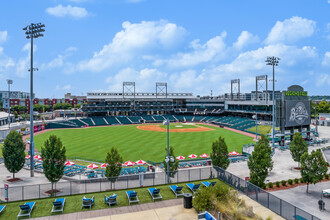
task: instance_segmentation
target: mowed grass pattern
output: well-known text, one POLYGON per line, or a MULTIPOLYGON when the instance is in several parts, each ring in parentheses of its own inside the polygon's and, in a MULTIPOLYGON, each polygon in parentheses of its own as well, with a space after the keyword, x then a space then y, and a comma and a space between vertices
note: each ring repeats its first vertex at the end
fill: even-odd
MULTIPOLYGON (((165 150, 167 142, 167 132, 162 132, 148 131, 137 129, 137 125, 126 125, 122 126, 94 127, 79 129, 68 129, 54 130, 35 136, 35 148, 40 151, 46 139, 52 134, 56 135, 60 137, 67 151, 66 153, 67 157, 74 157, 85 158, 94 161, 104 161, 107 153, 113 146, 117 148, 125 161, 130 160, 135 161, 140 159, 158 162, 163 161, 166 153, 165 150)), ((241 152, 244 144, 253 143, 253 138, 221 128, 203 125, 202 126, 209 127, 215 130, 210 131, 198 132, 170 132, 170 145, 174 147, 176 157, 179 155, 187 156, 193 153, 199 155, 205 153, 210 154, 212 142, 220 136, 224 137, 230 151, 234 151, 241 152)))

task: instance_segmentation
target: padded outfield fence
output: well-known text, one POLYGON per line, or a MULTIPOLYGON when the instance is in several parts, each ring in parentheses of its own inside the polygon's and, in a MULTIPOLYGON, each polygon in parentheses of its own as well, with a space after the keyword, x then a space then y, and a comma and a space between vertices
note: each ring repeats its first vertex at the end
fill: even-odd
POLYGON ((288 202, 281 199, 253 184, 240 178, 229 172, 216 166, 217 178, 231 186, 246 195, 250 198, 256 201, 262 205, 268 208, 277 214, 281 216, 286 219, 292 220, 299 219, 299 216, 303 218, 300 219, 315 220, 322 220, 313 215, 299 208, 288 202))

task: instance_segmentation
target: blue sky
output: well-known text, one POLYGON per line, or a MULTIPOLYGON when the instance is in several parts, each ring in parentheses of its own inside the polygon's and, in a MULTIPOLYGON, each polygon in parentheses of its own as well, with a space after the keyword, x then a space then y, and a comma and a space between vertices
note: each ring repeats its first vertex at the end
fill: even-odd
POLYGON ((38 97, 62 97, 67 92, 79 95, 94 91, 121 91, 123 81, 136 81, 136 91, 155 91, 155 82, 167 82, 169 92, 192 92, 196 95, 209 95, 211 88, 216 96, 230 91, 230 79, 241 78, 241 92, 249 92, 255 88, 255 76, 268 74, 271 79, 272 70, 270 66, 266 66, 264 61, 268 55, 281 57, 280 63, 276 70, 277 88, 283 90, 293 84, 302 85, 310 94, 321 95, 330 94, 330 13, 330 0, 285 0, 270 1, 253 0, 249 1, 243 0, 114 0, 36 0, 24 1, 13 0, 0 2, 0 90, 7 90, 6 79, 10 78, 15 81, 11 88, 15 90, 29 91, 29 56, 30 46, 22 28, 32 22, 43 22, 46 26, 45 36, 35 40, 35 65, 39 70, 34 77, 35 92, 38 97))

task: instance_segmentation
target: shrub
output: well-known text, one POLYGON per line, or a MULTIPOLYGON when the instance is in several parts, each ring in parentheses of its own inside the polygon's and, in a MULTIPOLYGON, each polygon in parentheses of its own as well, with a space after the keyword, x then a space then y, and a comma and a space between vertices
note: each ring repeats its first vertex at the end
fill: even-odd
POLYGON ((288 182, 289 185, 293 185, 293 180, 291 179, 289 179, 288 182))
POLYGON ((273 188, 273 183, 271 182, 269 182, 268 185, 269 188, 273 188))
POLYGON ((300 183, 304 183, 305 181, 304 182, 303 178, 300 178, 300 183))
POLYGON ((287 181, 286 180, 282 180, 281 182, 282 186, 286 186, 287 181))
POLYGON ((295 178, 294 181, 296 184, 299 184, 299 179, 297 178, 295 178))
POLYGON ((277 187, 280 187, 280 182, 279 181, 275 181, 277 182, 275 183, 277 187))
POLYGON ((325 174, 324 178, 325 176, 325 179, 329 179, 329 174, 325 174))
POLYGON ((214 209, 214 205, 212 201, 214 197, 212 195, 212 188, 213 187, 209 188, 204 187, 202 188, 196 192, 195 196, 193 199, 193 206, 198 213, 206 210, 207 211, 213 210, 214 209))

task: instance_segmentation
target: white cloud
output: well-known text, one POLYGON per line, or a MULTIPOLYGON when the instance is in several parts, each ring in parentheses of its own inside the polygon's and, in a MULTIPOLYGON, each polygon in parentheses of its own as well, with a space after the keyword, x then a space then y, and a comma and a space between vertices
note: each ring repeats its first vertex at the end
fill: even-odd
POLYGON ((316 22, 312 20, 308 20, 308 19, 295 16, 289 19, 285 19, 282 23, 282 21, 277 21, 274 27, 273 27, 265 41, 266 44, 287 43, 291 43, 295 42, 300 39, 304 38, 309 37, 314 33, 316 26, 316 22))
POLYGON ((224 40, 226 37, 226 32, 224 31, 221 35, 210 39, 204 44, 200 44, 200 40, 195 40, 190 43, 190 47, 194 50, 192 52, 186 53, 179 53, 167 60, 158 59, 154 63, 155 66, 159 66, 163 64, 166 64, 172 68, 181 67, 185 67, 194 66, 202 63, 209 62, 213 60, 217 60, 222 58, 225 56, 226 50, 225 52, 226 46, 224 40))
POLYGON ((68 5, 69 6, 64 6, 61 4, 58 5, 54 7, 50 7, 46 9, 46 12, 51 15, 58 17, 64 17, 69 16, 78 19, 82 18, 87 16, 88 14, 87 10, 85 8, 68 5))
POLYGON ((259 37, 257 36, 253 36, 250 32, 246 31, 242 31, 236 42, 233 45, 234 47, 238 49, 242 49, 244 47, 249 44, 255 43, 259 41, 259 37))
POLYGON ((15 63, 12 58, 11 58, 6 55, 5 56, 4 50, 1 46, 0 48, 0 73, 3 72, 7 72, 7 70, 11 67, 15 66, 15 63))
POLYGON ((330 67, 330 52, 326 52, 323 59, 322 64, 324 66, 330 67))
POLYGON ((315 77, 316 81, 316 86, 317 86, 330 85, 330 75, 328 74, 323 73, 323 74, 318 75, 320 76, 315 77))
POLYGON ((0 31, 0 43, 3 43, 7 40, 8 36, 8 32, 6 31, 0 31))
POLYGON ((72 53, 76 51, 78 49, 74 47, 70 47, 66 49, 63 54, 59 54, 57 57, 50 61, 51 62, 41 64, 41 68, 39 69, 51 69, 56 68, 63 67, 64 64, 66 64, 65 61, 68 57, 72 55, 72 53))
POLYGON ((186 34, 186 30, 183 28, 173 23, 169 23, 164 20, 159 21, 143 21, 140 23, 135 23, 133 24, 127 21, 122 23, 123 30, 117 33, 110 43, 104 46, 99 52, 95 52, 94 56, 91 59, 80 62, 76 69, 82 71, 86 70, 89 71, 101 71, 112 66, 127 63, 134 58, 139 59, 150 52, 154 52, 160 50, 164 51, 173 49, 181 42, 186 34))
POLYGON ((56 91, 61 90, 67 90, 65 91, 73 89, 71 88, 73 87, 69 84, 63 86, 57 85, 56 86, 55 90, 58 90, 56 91))
POLYGON ((148 90, 150 91, 154 91, 154 88, 155 82, 162 81, 166 80, 167 74, 153 68, 147 68, 139 70, 139 71, 132 68, 126 68, 124 69, 123 69, 113 76, 110 76, 105 79, 105 83, 109 84, 109 90, 112 91, 117 91, 121 90, 123 81, 134 81, 136 84, 137 89, 140 88, 144 88, 143 92, 144 91, 148 90))

